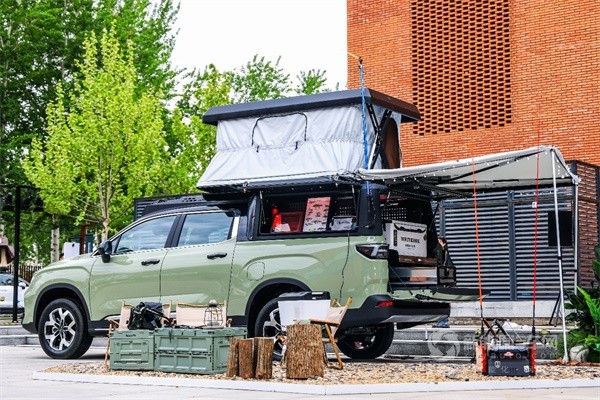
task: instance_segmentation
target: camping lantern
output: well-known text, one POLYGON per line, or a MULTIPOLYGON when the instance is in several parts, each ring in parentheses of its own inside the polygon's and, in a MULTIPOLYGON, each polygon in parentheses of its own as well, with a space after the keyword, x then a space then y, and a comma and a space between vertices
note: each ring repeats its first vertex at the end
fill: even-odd
POLYGON ((223 311, 221 307, 216 300, 210 300, 208 306, 205 311, 204 318, 204 325, 208 327, 214 327, 223 326, 223 311))

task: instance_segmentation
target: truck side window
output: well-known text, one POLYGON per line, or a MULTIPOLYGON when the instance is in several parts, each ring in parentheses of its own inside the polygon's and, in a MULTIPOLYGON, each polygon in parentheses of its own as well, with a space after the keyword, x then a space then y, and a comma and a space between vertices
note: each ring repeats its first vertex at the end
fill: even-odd
POLYGON ((233 216, 223 212, 214 212, 212 213, 205 213, 191 214, 186 216, 178 242, 178 246, 186 246, 216 243, 222 242, 229 239, 233 220, 233 216))
POLYGON ((166 216, 168 217, 157 218, 146 221, 133 227, 122 234, 115 249, 115 254, 121 254, 134 251, 156 249, 164 248, 168 236, 176 216, 166 216))
POLYGON ((345 231, 352 230, 356 223, 356 209, 353 196, 349 193, 338 194, 320 193, 315 195, 285 196, 278 196, 266 197, 263 201, 260 234, 314 234, 318 232, 345 231))

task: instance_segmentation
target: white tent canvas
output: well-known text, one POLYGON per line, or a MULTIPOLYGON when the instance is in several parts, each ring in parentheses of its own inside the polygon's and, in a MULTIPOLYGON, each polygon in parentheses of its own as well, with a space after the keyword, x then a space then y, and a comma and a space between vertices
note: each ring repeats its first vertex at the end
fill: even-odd
POLYGON ((359 89, 240 104, 234 104, 211 108, 203 117, 203 122, 217 125, 216 153, 197 184, 198 188, 204 190, 227 186, 243 186, 251 184, 351 175, 360 168, 368 165, 372 168, 382 166, 380 153, 375 149, 380 149, 384 130, 395 137, 395 153, 399 154, 399 131, 401 123, 419 121, 420 115, 415 106, 370 89, 359 89))
MULTIPOLYGON (((363 132, 362 125, 362 111, 359 104, 327 109, 308 110, 284 115, 277 115, 220 121, 217 128, 217 152, 198 183, 198 187, 237 185, 255 181, 274 181, 350 174, 365 165, 363 132)), ((369 150, 373 146, 375 135, 373 126, 368 123, 366 137, 369 150)), ((380 115, 384 112, 380 107, 374 106, 376 114, 380 115)), ((400 126, 400 115, 392 115, 400 126)))

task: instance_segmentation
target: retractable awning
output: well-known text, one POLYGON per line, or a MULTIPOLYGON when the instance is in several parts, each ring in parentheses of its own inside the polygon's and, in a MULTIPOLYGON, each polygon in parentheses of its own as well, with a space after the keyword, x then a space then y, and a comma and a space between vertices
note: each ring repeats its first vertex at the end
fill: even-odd
POLYGON ((363 179, 373 181, 382 181, 388 185, 401 184, 417 184, 434 189, 461 192, 473 192, 473 171, 477 190, 507 190, 512 188, 535 187, 537 179, 540 186, 552 186, 554 178, 558 186, 577 185, 580 179, 570 171, 559 150, 553 146, 541 146, 520 150, 494 154, 460 160, 396 169, 375 169, 371 170, 359 169, 357 175, 363 179), (539 178, 536 165, 539 153, 539 178))
MULTIPOLYGON (((391 186, 410 185, 448 194, 472 193, 475 186, 478 191, 489 190, 507 190, 516 188, 535 187, 537 182, 540 187, 553 187, 555 216, 558 212, 557 186, 575 186, 575 214, 578 219, 578 188, 579 178, 570 171, 559 150, 552 146, 540 146, 521 150, 434 164, 388 170, 359 170, 357 174, 362 179, 373 181, 382 181, 391 186)), ((559 294, 563 333, 563 364, 568 361, 567 350, 564 296, 559 294)), ((564 293, 562 254, 561 246, 557 246, 557 260, 559 273, 560 293, 564 293)), ((560 243, 560 235, 559 218, 555 218, 555 228, 558 243, 560 243)))

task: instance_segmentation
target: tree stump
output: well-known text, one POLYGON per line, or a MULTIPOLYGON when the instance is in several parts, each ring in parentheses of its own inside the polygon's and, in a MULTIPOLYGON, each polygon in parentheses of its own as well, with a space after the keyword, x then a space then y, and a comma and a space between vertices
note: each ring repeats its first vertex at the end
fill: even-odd
POLYGON ((245 379, 249 379, 254 378, 254 366, 253 339, 240 339, 238 343, 239 366, 239 370, 238 374, 241 378, 245 379))
POLYGON ((260 379, 272 379, 273 354, 274 344, 273 338, 258 337, 254 338, 255 352, 255 378, 260 379))
POLYGON ((239 375, 239 350, 238 343, 240 339, 233 336, 230 340, 230 344, 227 362, 227 366, 226 377, 232 377, 239 375))
POLYGON ((323 361, 324 355, 324 350, 322 340, 321 330, 319 326, 308 324, 296 324, 287 326, 287 348, 285 357, 286 361, 286 377, 290 379, 305 379, 324 376, 324 365, 323 361))

